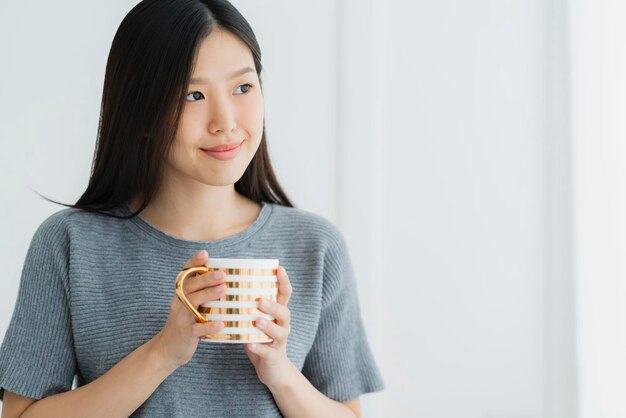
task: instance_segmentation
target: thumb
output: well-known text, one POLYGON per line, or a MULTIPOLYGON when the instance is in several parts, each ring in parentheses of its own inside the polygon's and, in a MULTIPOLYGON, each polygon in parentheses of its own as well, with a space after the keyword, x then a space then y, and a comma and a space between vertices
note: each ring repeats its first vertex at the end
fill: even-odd
POLYGON ((202 265, 206 264, 206 263, 208 259, 208 252, 205 250, 201 250, 197 252, 185 263, 185 264, 183 268, 188 268, 202 265))

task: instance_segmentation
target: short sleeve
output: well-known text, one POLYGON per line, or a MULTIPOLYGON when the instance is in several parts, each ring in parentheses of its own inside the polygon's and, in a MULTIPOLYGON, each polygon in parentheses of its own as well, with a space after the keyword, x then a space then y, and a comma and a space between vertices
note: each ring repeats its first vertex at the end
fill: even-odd
POLYGON ((17 298, 11 319, 0 349, 0 400, 3 400, 5 389, 23 396, 39 399, 59 393, 71 390, 76 368, 70 317, 68 283, 69 243, 67 231, 63 227, 63 220, 58 213, 50 216, 38 227, 31 241, 22 270, 17 298))
POLYGON ((324 257, 324 271, 321 314, 316 337, 304 363, 302 373, 321 393, 334 400, 344 402, 353 400, 362 394, 383 390, 385 386, 369 345, 360 313, 356 283, 351 262, 345 240, 339 230, 333 225, 333 239, 324 257))

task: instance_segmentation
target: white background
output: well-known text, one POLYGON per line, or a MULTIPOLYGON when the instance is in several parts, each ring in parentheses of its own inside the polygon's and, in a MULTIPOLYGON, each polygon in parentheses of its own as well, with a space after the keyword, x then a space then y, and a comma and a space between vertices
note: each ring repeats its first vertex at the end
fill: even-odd
MULTIPOLYGON (((626 382, 624 307, 626 176, 624 138, 625 56, 623 50, 625 5, 610 0, 454 0, 436 1, 362 0, 274 1, 240 0, 234 2, 253 26, 263 53, 267 132, 271 155, 280 180, 298 207, 321 214, 336 223, 346 235, 358 281, 361 308, 371 346, 387 384, 386 391, 362 396, 364 417, 497 418, 597 418, 626 416, 623 388, 626 382)), ((0 241, 0 338, 4 335, 12 313, 26 250, 36 228, 48 215, 63 208, 40 199, 31 189, 66 203, 75 202, 87 185, 93 153, 106 59, 115 30, 135 1, 2 2, 0 6, 0 192, 1 206, 0 241)))

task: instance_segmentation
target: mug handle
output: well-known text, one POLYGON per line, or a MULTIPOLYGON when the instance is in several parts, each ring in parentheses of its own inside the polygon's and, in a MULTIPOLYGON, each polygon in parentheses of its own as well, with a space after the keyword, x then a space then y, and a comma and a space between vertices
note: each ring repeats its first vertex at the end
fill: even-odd
POLYGON ((176 294, 178 298, 183 304, 191 313, 195 317, 198 322, 202 323, 209 322, 209 320, 199 313, 195 307, 189 302, 185 295, 183 291, 183 284, 186 278, 196 273, 204 274, 208 272, 208 267, 204 266, 199 266, 193 267, 186 268, 180 271, 176 279, 175 290, 176 288, 176 294))

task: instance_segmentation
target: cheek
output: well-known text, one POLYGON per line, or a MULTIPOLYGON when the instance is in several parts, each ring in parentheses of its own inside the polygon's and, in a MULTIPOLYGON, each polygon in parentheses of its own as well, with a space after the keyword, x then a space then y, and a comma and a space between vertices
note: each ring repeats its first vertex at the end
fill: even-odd
POLYGON ((182 143, 182 138, 177 137, 170 149, 168 157, 168 164, 173 167, 180 168, 187 166, 189 164, 188 160, 189 158, 186 152, 184 145, 182 143))
POLYGON ((169 159, 173 164, 177 166, 181 164, 189 158, 189 153, 195 149, 193 138, 196 138, 201 135, 199 123, 197 122, 198 118, 192 115, 193 112, 187 112, 182 115, 174 141, 170 149, 169 159))
POLYGON ((202 119, 198 113, 194 108, 190 110, 186 110, 182 113, 178 129, 177 135, 177 139, 189 138, 194 136, 198 134, 202 127, 202 119))
POLYGON ((259 140, 262 134, 264 113, 264 105, 262 96, 258 95, 253 101, 243 108, 241 110, 241 122, 245 127, 255 138, 255 140, 259 140))

